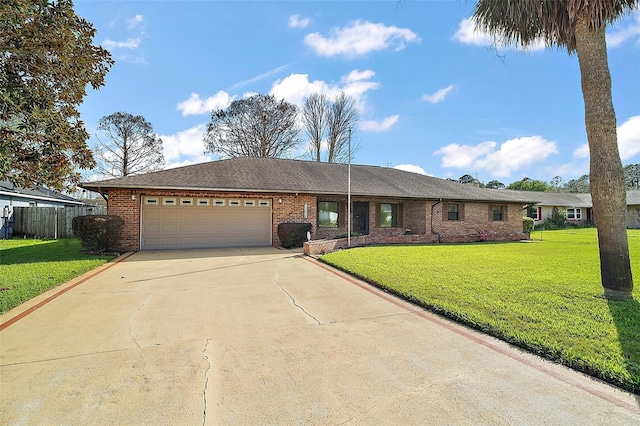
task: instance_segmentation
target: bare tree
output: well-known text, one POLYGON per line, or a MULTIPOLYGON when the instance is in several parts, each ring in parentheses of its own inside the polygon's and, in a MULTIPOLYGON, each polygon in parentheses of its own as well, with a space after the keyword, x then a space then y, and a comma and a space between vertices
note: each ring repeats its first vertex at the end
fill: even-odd
POLYGON ((214 110, 204 138, 205 150, 210 153, 218 153, 225 157, 282 157, 299 145, 299 136, 300 130, 297 124, 298 110, 296 106, 284 100, 278 101, 274 96, 259 94, 247 98, 235 101, 226 109, 214 110))
POLYGON ((319 162, 321 161, 322 144, 326 134, 328 125, 327 118, 327 113, 329 106, 328 98, 324 94, 318 93, 313 93, 306 100, 302 112, 302 121, 305 132, 309 138, 309 154, 312 160, 319 162))
POLYGON ((358 115, 355 106, 355 100, 351 97, 342 92, 333 101, 328 111, 327 118, 328 126, 327 139, 328 151, 327 162, 334 163, 347 162, 359 148, 358 146, 351 146, 350 153, 348 148, 350 133, 357 123, 358 119, 358 115))
POLYGON ((153 127, 144 117, 121 112, 117 112, 100 119, 97 134, 98 143, 94 151, 98 171, 106 176, 119 177, 161 170, 164 168, 163 143, 161 138, 153 132, 153 127), (103 138, 98 137, 101 133, 103 138))

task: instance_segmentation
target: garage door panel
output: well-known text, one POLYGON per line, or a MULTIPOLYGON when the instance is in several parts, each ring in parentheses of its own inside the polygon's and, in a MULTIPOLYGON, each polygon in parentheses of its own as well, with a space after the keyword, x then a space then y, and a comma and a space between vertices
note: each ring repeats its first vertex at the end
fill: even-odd
POLYGON ((193 248, 243 246, 268 246, 272 244, 271 238, 271 208, 262 207, 228 206, 214 206, 212 202, 210 206, 177 206, 147 205, 143 203, 142 212, 142 224, 141 249, 168 249, 193 248))

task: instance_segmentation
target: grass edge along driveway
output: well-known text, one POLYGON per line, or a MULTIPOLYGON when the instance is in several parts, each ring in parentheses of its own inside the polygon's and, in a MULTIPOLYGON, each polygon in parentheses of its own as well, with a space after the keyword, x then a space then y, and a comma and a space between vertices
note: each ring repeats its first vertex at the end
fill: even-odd
POLYGON ((426 308, 555 361, 607 381, 640 395, 640 291, 637 283, 640 276, 640 230, 628 230, 633 275, 635 279, 634 300, 608 300, 604 298, 600 278, 596 229, 573 229, 558 231, 544 231, 540 242, 540 232, 534 231, 531 242, 384 246, 361 247, 323 255, 320 260, 426 308))
POLYGON ((0 240, 0 315, 42 293, 84 273, 104 264, 114 258, 114 256, 83 254, 79 240, 75 239, 43 240, 37 239, 0 240))

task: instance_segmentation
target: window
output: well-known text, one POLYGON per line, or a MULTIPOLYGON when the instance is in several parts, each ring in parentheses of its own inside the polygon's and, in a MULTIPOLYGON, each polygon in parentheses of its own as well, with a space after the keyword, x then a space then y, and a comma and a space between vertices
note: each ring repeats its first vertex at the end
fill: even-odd
POLYGON ((320 227, 337 228, 339 221, 339 207, 338 202, 327 202, 320 201, 318 204, 318 226, 320 227))
POLYGON ((380 227, 398 227, 398 215, 397 204, 380 204, 380 227))
POLYGON ((255 200, 245 200, 244 202, 244 206, 247 207, 255 207, 256 205, 256 204, 255 200))
POLYGON ((146 206, 147 205, 158 205, 159 203, 159 202, 158 198, 146 198, 144 202, 146 206))
POLYGON ((229 200, 229 206, 235 207, 239 207, 241 204, 240 200, 229 200))
POLYGON ((532 206, 527 209, 527 217, 531 218, 535 220, 539 220, 538 212, 538 208, 534 206, 532 206))
POLYGON ((193 205, 193 200, 189 198, 184 198, 180 199, 180 205, 186 206, 190 206, 193 205))
POLYGON ((459 204, 455 203, 448 203, 447 206, 447 220, 451 221, 455 221, 460 220, 460 208, 459 204))
POLYGON ((199 199, 201 198, 197 199, 197 205, 200 206, 209 206, 210 202, 210 200, 205 198, 206 199, 199 199))
POLYGON ((213 205, 216 206, 225 206, 225 200, 221 199, 216 199, 213 201, 213 205))
POLYGON ((500 205, 495 205, 491 206, 491 216, 493 221, 503 221, 504 219, 504 206, 500 205))
POLYGON ((259 200, 259 207, 269 207, 270 205, 270 204, 269 200, 259 200))
POLYGON ((567 219, 574 220, 580 220, 581 218, 581 208, 568 208, 567 211, 567 219))
POLYGON ((164 198, 163 201, 163 205, 176 205, 176 199, 174 198, 164 198))

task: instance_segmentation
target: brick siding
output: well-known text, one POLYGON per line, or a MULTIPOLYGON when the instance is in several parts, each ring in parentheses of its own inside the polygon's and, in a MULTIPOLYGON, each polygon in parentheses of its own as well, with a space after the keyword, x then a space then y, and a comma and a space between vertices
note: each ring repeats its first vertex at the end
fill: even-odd
MULTIPOLYGON (((522 232, 522 206, 515 204, 504 204, 507 213, 505 221, 494 222, 489 219, 490 203, 464 203, 464 219, 457 221, 443 220, 443 203, 436 201, 389 199, 366 197, 352 197, 352 202, 369 202, 369 235, 363 238, 364 244, 400 243, 459 242, 478 241, 481 237, 488 241, 527 239, 527 235, 522 232), (396 228, 385 228, 378 226, 379 203, 389 203, 402 205, 402 216, 396 228), (412 234, 405 235, 407 228, 412 234)), ((280 242, 277 234, 278 224, 287 222, 300 223, 312 223, 312 240, 329 240, 317 246, 326 245, 327 249, 317 249, 326 251, 331 245, 336 246, 335 237, 348 231, 346 220, 341 220, 341 226, 334 228, 318 228, 318 201, 335 201, 346 205, 347 197, 321 196, 301 194, 251 193, 200 191, 135 190, 126 189, 109 190, 108 214, 120 216, 126 221, 119 248, 131 251, 139 250, 140 234, 141 201, 143 196, 170 196, 181 197, 270 199, 272 204, 272 240, 274 246, 279 246, 280 242), (130 199, 135 192, 135 200, 130 199)))

